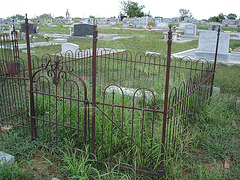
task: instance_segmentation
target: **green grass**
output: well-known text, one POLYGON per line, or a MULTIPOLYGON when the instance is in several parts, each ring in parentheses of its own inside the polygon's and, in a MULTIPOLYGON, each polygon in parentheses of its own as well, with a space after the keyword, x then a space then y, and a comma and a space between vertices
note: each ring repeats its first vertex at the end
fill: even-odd
MULTIPOLYGON (((239 168, 240 160, 239 143, 240 118, 235 106, 235 99, 240 93, 240 85, 238 81, 240 78, 240 66, 226 66, 218 63, 216 70, 215 81, 214 86, 220 87, 221 91, 219 95, 215 94, 209 103, 203 107, 194 117, 195 122, 191 121, 192 123, 187 132, 181 134, 185 129, 182 124, 176 124, 181 130, 177 140, 178 148, 178 153, 175 152, 175 158, 171 157, 167 159, 166 175, 165 179, 239 179, 239 168), (228 172, 222 167, 226 157, 229 157, 230 168, 228 172)), ((34 164, 39 147, 31 142, 30 136, 26 132, 22 133, 15 128, 5 135, 1 143, 0 148, 11 154, 16 155, 17 164, 12 165, 15 173, 14 178, 21 177, 24 175, 34 177, 39 174, 39 179, 44 179, 44 172, 49 169, 46 173, 48 177, 72 178, 81 177, 86 179, 90 176, 94 179, 133 179, 135 175, 132 171, 120 171, 118 167, 107 166, 100 165, 92 166, 92 160, 90 160, 88 155, 82 152, 82 147, 78 149, 69 148, 78 142, 77 131, 73 130, 71 135, 66 136, 66 138, 74 138, 76 142, 71 142, 69 146, 61 142, 63 138, 63 129, 59 128, 59 132, 58 136, 54 135, 56 125, 52 126, 47 123, 38 123, 39 128, 45 127, 46 133, 46 137, 51 137, 51 141, 50 145, 54 145, 57 138, 61 145, 66 151, 57 154, 41 149, 43 159, 39 162, 43 168, 40 172, 37 170, 39 166, 34 164), (80 154, 81 158, 76 159, 68 154, 80 154), (23 160, 27 166, 21 166, 23 160), (24 174, 23 170, 30 173, 24 174)), ((98 41, 98 47, 105 47, 130 50, 134 54, 139 51, 150 51, 161 52, 162 57, 166 55, 167 46, 166 42, 161 41, 164 35, 157 33, 151 32, 111 29, 99 29, 99 33, 110 33, 134 36, 129 39, 124 39, 108 42, 102 41, 98 41), (145 38, 140 38, 139 35, 145 35, 145 38)), ((50 100, 39 94, 36 104, 37 114, 40 117, 50 117, 53 121, 57 115, 59 122, 62 123, 62 118, 66 118, 71 116, 72 120, 77 118, 78 111, 82 112, 82 103, 79 109, 77 102, 73 102, 73 109, 70 108, 68 100, 58 100, 58 112, 52 110, 56 105, 54 96, 50 100), (65 111, 64 115, 60 114, 65 111)), ((124 131, 128 134, 132 134, 128 127, 131 126, 132 114, 135 118, 134 125, 135 130, 133 136, 140 144, 140 132, 142 119, 147 128, 144 133, 148 134, 151 127, 152 118, 151 113, 146 113, 143 118, 143 113, 140 111, 124 110, 124 131)), ((119 163, 128 162, 129 153, 132 152, 135 163, 142 161, 148 164, 148 159, 143 159, 139 158, 141 153, 138 148, 134 147, 129 151, 131 143, 127 140, 122 140, 120 131, 114 127, 113 130, 113 149, 117 150, 120 143, 124 149, 123 153, 113 156, 114 161, 119 163)), ((104 159, 108 161, 111 135, 112 125, 108 119, 104 117, 104 131, 109 133, 103 134, 104 152, 103 150, 104 159)), ((37 47, 31 49, 37 51, 36 55, 40 61, 43 54, 46 53, 52 54, 61 50, 61 46, 49 46, 47 47, 37 47)), ((189 49, 196 48, 198 43, 197 40, 191 42, 180 44, 173 43, 172 50, 173 53, 189 49)), ((109 118, 113 116, 117 124, 121 126, 121 108, 105 107, 105 111, 109 118), (114 109, 114 114, 112 114, 112 108, 114 109)), ((97 111, 96 125, 97 129, 96 134, 96 147, 100 147, 103 116, 101 112, 97 111)), ((69 39, 69 41, 78 44, 82 49, 92 46, 92 41, 88 40, 83 40, 69 39)), ((154 132, 158 135, 154 142, 161 142, 161 122, 156 122, 154 132)), ((155 143, 153 147, 153 155, 158 161, 160 145, 159 143, 155 143)), ((141 76, 147 78, 149 72, 142 66, 137 66, 141 76)), ((116 66, 110 65, 110 77, 109 82, 113 81, 117 82, 116 77, 111 75, 112 72, 116 72, 116 66)), ((96 149, 95 157, 101 160, 101 148, 96 149)), ((230 47, 239 47, 239 41, 230 41, 230 47)), ((125 104, 130 106, 132 102, 130 97, 125 97, 125 104)), ((147 81, 136 85, 150 87, 150 81, 147 81)), ((106 102, 112 103, 112 94, 106 95, 106 102)), ((115 102, 121 105, 121 96, 115 95, 115 102)), ((150 138, 147 134, 145 141, 145 145, 147 150, 150 138)), ((183 71, 180 79, 188 78, 188 73, 183 71)), ((11 172, 4 171, 2 177, 11 176, 11 172)), ((131 86, 131 80, 127 79, 123 81, 126 85, 131 86)), ((91 93, 91 84, 86 80, 90 95, 91 93)), ((150 68, 150 77, 154 76, 154 69, 150 68)), ((146 103, 146 107, 153 108, 150 101, 146 103)), ((97 98, 103 98, 102 92, 98 92, 97 98)), ((26 62, 27 56, 21 53, 21 56, 26 62)), ((140 107, 143 105, 141 100, 136 101, 140 107)), ((100 87, 104 87, 108 84, 103 81, 100 87)), ((162 102, 157 101, 158 107, 162 107, 162 102)), ((98 72, 101 72, 104 67, 99 66, 98 72)), ((59 27, 59 32, 64 31, 63 27, 59 27)), ((66 134, 70 134, 70 129, 65 131, 66 134)), ((156 119, 162 119, 162 116, 156 116, 156 119)), ((142 173, 135 176, 141 178, 142 173)), ((152 177, 147 176, 142 178, 145 179, 152 177)), ((44 32, 51 29, 43 29, 44 32)), ((177 85, 171 82, 171 86, 177 85)), ((91 119, 91 113, 87 116, 91 119)), ((73 121, 72 125, 77 126, 73 121)), ((68 121, 65 125, 70 125, 68 121)), ((43 142, 37 142, 43 145, 43 142)), ((39 130, 40 135, 43 133, 39 130)), ((156 87, 156 91, 160 90, 156 87)))
POLYGON ((19 167, 18 163, 15 163, 11 164, 7 164, 9 165, 4 164, 2 165, 1 163, 0 168, 0 179, 9 180, 24 180, 22 179, 26 180, 28 179, 30 180, 31 178, 30 174, 19 167))

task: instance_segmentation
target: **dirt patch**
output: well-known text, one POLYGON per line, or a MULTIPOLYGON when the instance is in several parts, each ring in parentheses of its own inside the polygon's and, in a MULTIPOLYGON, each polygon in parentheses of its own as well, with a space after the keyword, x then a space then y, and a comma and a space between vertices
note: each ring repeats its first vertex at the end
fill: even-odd
MULTIPOLYGON (((48 155, 44 154, 43 152, 39 150, 30 161, 21 162, 19 166, 25 171, 30 173, 33 179, 41 178, 46 179, 48 179, 54 177, 58 177, 59 173, 59 168, 56 166, 59 164, 56 159, 55 161, 54 158, 55 157, 48 155), (50 160, 51 162, 47 161, 50 160), (51 163, 52 161, 53 163, 53 164, 51 163)), ((62 180, 66 179, 63 177, 61 177, 62 180)))

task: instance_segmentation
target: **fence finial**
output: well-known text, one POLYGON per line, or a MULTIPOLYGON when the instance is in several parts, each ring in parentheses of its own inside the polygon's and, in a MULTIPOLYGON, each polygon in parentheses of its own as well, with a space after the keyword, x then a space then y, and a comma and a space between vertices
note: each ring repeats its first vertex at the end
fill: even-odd
POLYGON ((168 44, 170 40, 171 42, 172 40, 172 29, 171 31, 172 26, 170 25, 169 25, 168 38, 168 44))

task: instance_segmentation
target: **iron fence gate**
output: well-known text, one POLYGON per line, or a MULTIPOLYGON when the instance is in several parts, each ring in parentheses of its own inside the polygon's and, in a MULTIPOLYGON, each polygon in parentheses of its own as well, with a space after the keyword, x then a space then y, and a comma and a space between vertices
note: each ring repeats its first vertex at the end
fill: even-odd
POLYGON ((25 63, 19 56, 18 43, 17 37, 17 33, 15 30, 10 34, 0 34, 0 45, 1 49, 0 50, 0 92, 1 90, 0 99, 0 115, 1 119, 0 122, 4 124, 10 125, 14 125, 26 128, 30 128, 29 123, 29 101, 27 89, 28 89, 29 83, 28 84, 29 77, 26 71, 27 67, 25 63))

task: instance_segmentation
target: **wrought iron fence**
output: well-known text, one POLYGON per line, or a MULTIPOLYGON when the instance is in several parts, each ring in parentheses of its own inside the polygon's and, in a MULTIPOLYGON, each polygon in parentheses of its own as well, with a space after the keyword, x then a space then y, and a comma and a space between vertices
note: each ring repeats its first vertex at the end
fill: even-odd
POLYGON ((122 168, 162 177, 164 173, 165 160, 175 154, 178 149, 178 140, 185 131, 188 124, 195 120, 195 114, 211 96, 215 70, 217 53, 214 65, 203 59, 194 62, 189 58, 177 59, 171 56, 171 26, 169 30, 168 51, 166 59, 154 54, 149 56, 142 53, 134 55, 128 51, 121 51, 114 49, 97 48, 97 28, 94 24, 93 48, 73 52, 69 51, 64 54, 58 53, 54 55, 45 54, 41 58, 30 55, 30 48, 28 26, 28 21, 26 17, 26 31, 28 58, 28 67, 26 62, 19 57, 17 35, 13 33, 11 37, 0 35, 1 51, 0 58, 0 80, 1 86, 0 123, 14 125, 30 129, 32 137, 51 147, 61 148, 68 139, 74 142, 76 148, 84 149, 88 145, 97 163, 103 164, 116 165, 122 168))

